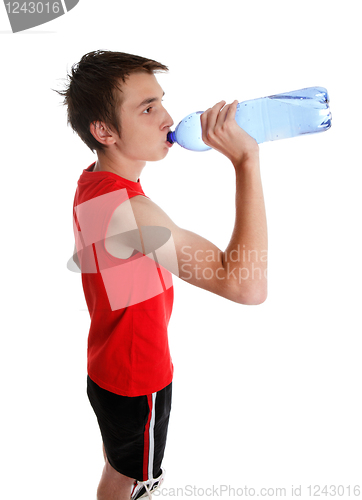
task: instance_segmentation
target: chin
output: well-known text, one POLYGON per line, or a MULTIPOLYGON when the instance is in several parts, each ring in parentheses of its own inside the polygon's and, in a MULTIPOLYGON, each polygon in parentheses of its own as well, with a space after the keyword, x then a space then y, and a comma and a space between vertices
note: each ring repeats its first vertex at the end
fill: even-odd
POLYGON ((168 148, 165 148, 164 151, 157 153, 149 157, 147 161, 159 161, 165 158, 167 155, 169 151, 168 148))

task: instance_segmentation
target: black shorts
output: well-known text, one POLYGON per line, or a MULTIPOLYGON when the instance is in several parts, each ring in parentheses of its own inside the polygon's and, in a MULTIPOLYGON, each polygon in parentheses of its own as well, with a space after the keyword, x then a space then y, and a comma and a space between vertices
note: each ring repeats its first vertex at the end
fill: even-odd
POLYGON ((160 391, 149 395, 130 397, 123 396, 112 393, 98 386, 87 376, 87 394, 98 421, 108 461, 113 468, 124 475, 139 481, 145 481, 149 479, 156 478, 161 474, 161 463, 164 455, 171 404, 172 394, 172 383, 160 391))

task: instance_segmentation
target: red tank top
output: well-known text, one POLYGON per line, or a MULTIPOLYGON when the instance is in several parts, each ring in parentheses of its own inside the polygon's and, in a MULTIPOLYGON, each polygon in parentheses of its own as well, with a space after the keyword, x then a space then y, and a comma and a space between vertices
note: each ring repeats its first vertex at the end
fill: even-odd
POLYGON ((112 214, 120 204, 137 195, 145 195, 139 182, 130 181, 110 172, 92 172, 94 164, 84 170, 79 179, 73 205, 74 230, 77 252, 81 267, 82 284, 91 320, 88 338, 87 367, 89 377, 101 387, 113 393, 131 397, 149 394, 161 390, 172 381, 173 367, 169 349, 167 329, 173 307, 173 289, 171 273, 161 266, 152 256, 136 251, 127 259, 120 259, 113 256, 106 250, 104 241, 112 214))

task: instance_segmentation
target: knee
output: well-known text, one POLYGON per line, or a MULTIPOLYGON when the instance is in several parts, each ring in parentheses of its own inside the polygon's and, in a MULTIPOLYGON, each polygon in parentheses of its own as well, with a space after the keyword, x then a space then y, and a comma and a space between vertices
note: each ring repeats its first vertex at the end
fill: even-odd
POLYGON ((131 491, 134 483, 134 479, 125 476, 117 471, 109 464, 108 460, 106 460, 103 471, 102 477, 97 490, 97 499, 100 500, 111 498, 130 498, 131 491))

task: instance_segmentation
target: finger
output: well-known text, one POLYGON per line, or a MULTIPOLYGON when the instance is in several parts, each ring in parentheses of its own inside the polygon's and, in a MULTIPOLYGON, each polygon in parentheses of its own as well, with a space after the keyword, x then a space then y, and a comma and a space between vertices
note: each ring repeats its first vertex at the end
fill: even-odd
POLYGON ((233 103, 230 104, 226 118, 228 120, 234 120, 237 108, 238 102, 237 100, 234 100, 233 103))
POLYGON ((207 122, 208 114, 210 110, 210 108, 209 108, 201 114, 200 117, 202 131, 204 131, 205 130, 207 126, 207 122))
POLYGON ((206 117, 210 114, 215 114, 219 112, 221 108, 225 105, 226 101, 223 100, 215 104, 212 108, 208 108, 205 112, 200 115, 206 117))
POLYGON ((220 111, 220 109, 227 103, 225 102, 227 101, 223 100, 219 102, 214 105, 211 109, 214 110, 214 109, 218 111, 220 111))
POLYGON ((229 105, 225 105, 220 111, 217 117, 216 125, 215 126, 219 128, 223 125, 229 110, 231 104, 227 104, 229 105))
POLYGON ((217 124, 219 120, 221 111, 224 107, 227 101, 223 100, 218 103, 214 105, 211 109, 209 116, 208 122, 209 128, 214 129, 217 124))
POLYGON ((203 133, 207 134, 208 131, 214 129, 217 118, 220 111, 225 104, 226 101, 223 100, 214 105, 212 108, 210 108, 206 111, 200 116, 202 128, 203 133))
POLYGON ((216 119, 221 109, 225 106, 226 102, 227 101, 222 100, 214 105, 209 111, 209 115, 216 118, 214 119, 216 119))

